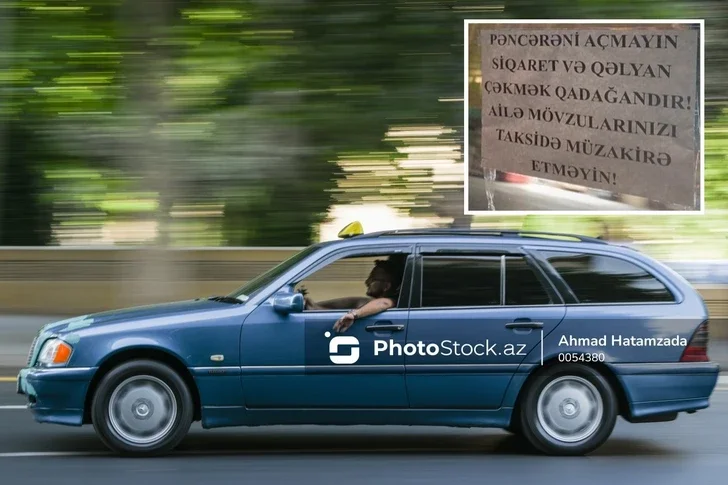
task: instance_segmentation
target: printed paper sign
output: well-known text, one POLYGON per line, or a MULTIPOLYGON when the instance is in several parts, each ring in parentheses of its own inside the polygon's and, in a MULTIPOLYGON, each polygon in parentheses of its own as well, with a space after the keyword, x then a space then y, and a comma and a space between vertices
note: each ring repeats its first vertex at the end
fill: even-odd
POLYGON ((507 25, 479 26, 482 63, 482 86, 483 164, 487 168, 564 182, 693 207, 699 189, 696 185, 699 143, 696 132, 699 45, 697 29, 657 29, 640 26, 569 28, 540 28, 519 29, 507 25))

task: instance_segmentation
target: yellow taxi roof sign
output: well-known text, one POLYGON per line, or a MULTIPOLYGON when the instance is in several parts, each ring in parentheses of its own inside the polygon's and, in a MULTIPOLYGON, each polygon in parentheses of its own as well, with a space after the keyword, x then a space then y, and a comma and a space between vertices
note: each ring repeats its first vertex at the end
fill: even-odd
POLYGON ((349 224, 342 229, 338 234, 338 238, 348 238, 360 235, 364 233, 362 224, 358 220, 349 224))

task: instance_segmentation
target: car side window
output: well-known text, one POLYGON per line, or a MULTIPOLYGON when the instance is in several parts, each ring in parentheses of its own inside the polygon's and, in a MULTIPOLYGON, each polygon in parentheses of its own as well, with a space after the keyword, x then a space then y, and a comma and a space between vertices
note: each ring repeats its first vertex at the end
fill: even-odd
POLYGON ((403 279, 408 255, 400 252, 385 252, 352 255, 339 258, 325 265, 294 283, 294 290, 303 293, 307 300, 305 311, 338 310, 348 310, 358 308, 375 298, 387 297, 394 300, 395 306, 408 304, 408 300, 401 297, 408 292, 401 287, 408 283, 403 279))
POLYGON ((422 260, 422 307, 458 307, 481 306, 496 306, 501 304, 501 258, 494 257, 424 256, 422 260))
POLYGON ((539 278, 534 268, 522 257, 507 257, 505 261, 505 305, 540 305, 551 304, 552 300, 548 292, 539 278))
POLYGON ((651 274, 635 264, 617 257, 585 253, 550 251, 540 251, 549 263, 563 279, 570 288, 580 303, 636 303, 669 302, 675 301, 674 295, 664 284, 651 274))

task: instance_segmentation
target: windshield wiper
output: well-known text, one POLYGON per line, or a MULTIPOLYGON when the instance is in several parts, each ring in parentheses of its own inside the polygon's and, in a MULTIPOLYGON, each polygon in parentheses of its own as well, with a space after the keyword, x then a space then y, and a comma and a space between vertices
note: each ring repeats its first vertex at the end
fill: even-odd
POLYGON ((226 303, 241 304, 244 302, 237 298, 228 296, 213 296, 207 298, 208 300, 213 301, 221 302, 226 303))

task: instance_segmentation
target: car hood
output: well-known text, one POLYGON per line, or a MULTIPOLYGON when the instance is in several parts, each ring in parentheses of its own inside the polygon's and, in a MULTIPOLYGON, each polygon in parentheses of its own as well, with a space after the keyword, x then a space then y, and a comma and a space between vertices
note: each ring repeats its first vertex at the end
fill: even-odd
POLYGON ((135 321, 186 314, 198 313, 204 311, 218 310, 230 308, 231 304, 202 298, 202 299, 189 300, 127 308, 83 315, 49 324, 43 327, 42 332, 62 333, 69 332, 92 326, 105 325, 110 323, 135 321))

